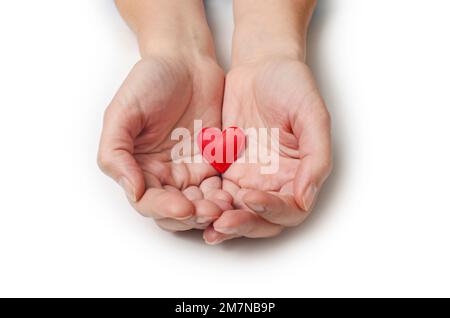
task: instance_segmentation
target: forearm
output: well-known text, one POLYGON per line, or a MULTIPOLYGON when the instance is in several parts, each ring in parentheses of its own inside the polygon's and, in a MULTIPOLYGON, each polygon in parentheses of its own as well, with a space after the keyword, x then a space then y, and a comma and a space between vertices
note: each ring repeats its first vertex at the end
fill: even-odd
POLYGON ((274 55, 279 55, 304 60, 305 58, 307 29, 316 3, 316 0, 234 0, 234 8, 235 28, 233 39, 232 64, 237 65, 259 59, 274 55))
POLYGON ((139 42, 140 51, 143 57, 154 54, 170 54, 187 52, 196 54, 214 56, 215 54, 211 34, 207 24, 202 0, 116 0, 116 4, 121 14, 136 34, 139 42))

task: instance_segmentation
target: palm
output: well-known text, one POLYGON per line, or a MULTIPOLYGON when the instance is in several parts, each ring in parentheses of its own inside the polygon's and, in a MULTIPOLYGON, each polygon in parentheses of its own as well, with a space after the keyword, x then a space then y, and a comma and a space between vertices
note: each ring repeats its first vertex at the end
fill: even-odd
POLYGON ((171 151, 175 144, 183 141, 171 140, 171 132, 177 128, 186 128, 193 134, 194 120, 202 120, 204 125, 215 127, 220 126, 220 107, 222 79, 219 69, 205 69, 195 80, 184 66, 175 63, 171 64, 166 61, 145 61, 138 71, 137 79, 143 84, 131 86, 143 89, 138 94, 142 111, 142 129, 135 139, 134 148, 135 157, 144 171, 146 184, 151 184, 156 180, 166 187, 173 187, 181 190, 191 186, 198 186, 207 178, 217 174, 211 166, 205 163, 177 163, 172 161, 171 151))

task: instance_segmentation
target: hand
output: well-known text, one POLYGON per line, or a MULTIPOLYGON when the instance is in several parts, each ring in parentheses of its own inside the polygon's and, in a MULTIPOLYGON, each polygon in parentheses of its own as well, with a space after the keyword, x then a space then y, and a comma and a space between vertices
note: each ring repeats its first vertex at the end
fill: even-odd
POLYGON ((184 127, 193 132, 193 119, 202 119, 205 126, 220 127, 220 108, 223 81, 221 69, 212 61, 197 61, 191 66, 183 59, 163 57, 143 59, 135 66, 106 111, 103 131, 99 154, 99 163, 101 168, 123 186, 133 206, 143 215, 154 217, 160 226, 169 230, 185 230, 193 228, 204 228, 212 221, 218 217, 229 200, 229 196, 221 190, 221 180, 214 169, 206 163, 173 163, 171 156, 172 147, 178 142, 170 139, 173 128, 184 127))
MULTIPOLYGON (((214 169, 206 163, 178 163, 172 161, 171 150, 175 144, 182 141, 171 140, 171 133, 176 128, 187 128, 193 136, 194 120, 200 119, 206 127, 220 127, 224 77, 223 72, 216 63, 211 39, 205 25, 201 2, 124 0, 119 0, 117 4, 125 17, 138 35, 143 59, 136 64, 107 109, 105 114, 98 161, 101 169, 119 183, 124 188, 131 203, 142 215, 154 218, 159 226, 170 231, 188 230, 194 228, 203 229, 220 215, 224 209, 230 209, 231 196, 222 190, 221 180, 214 169), (190 9, 191 15, 182 15, 190 9)), ((192 157, 201 155, 195 152, 192 157)))
MULTIPOLYGON (((256 238, 274 236, 281 232, 283 228, 300 224, 310 212, 320 188, 331 170, 330 118, 314 82, 311 72, 305 64, 297 60, 273 57, 263 61, 241 66, 232 70, 227 77, 223 110, 223 126, 236 125, 243 128, 279 128, 279 171, 274 174, 261 174, 262 163, 235 163, 223 174, 223 189, 233 196, 233 210, 228 210, 206 230, 204 235, 207 242, 220 242, 227 239, 242 236, 256 238)), ((247 156, 251 147, 256 147, 255 143, 249 143, 246 150, 247 156)), ((269 152, 269 146, 265 145, 265 151, 269 152)))
MULTIPOLYGON (((313 206, 320 188, 331 170, 330 116, 319 93, 310 70, 304 62, 307 27, 316 2, 311 0, 276 1, 270 0, 262 2, 253 0, 241 0, 234 3, 235 29, 233 37, 232 71, 227 75, 222 117, 223 127, 234 125, 244 128, 279 128, 279 134, 279 170, 274 174, 261 174, 263 165, 260 160, 256 163, 246 162, 242 163, 236 162, 223 174, 223 189, 233 196, 233 209, 225 211, 214 223, 205 230, 204 237, 207 243, 219 243, 227 239, 244 236, 253 238, 270 237, 278 234, 286 227, 298 225, 306 218, 313 206)), ((247 143, 246 152, 246 160, 253 148, 263 146, 268 153, 270 147, 259 140, 257 144, 253 142, 247 143)), ((270 140, 276 136, 270 135, 270 140)))

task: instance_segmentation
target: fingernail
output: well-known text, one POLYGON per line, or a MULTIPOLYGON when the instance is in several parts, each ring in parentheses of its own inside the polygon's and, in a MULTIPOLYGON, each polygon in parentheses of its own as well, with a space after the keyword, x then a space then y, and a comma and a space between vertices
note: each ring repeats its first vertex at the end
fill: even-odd
POLYGON ((192 215, 189 215, 180 217, 176 216, 173 216, 173 219, 180 221, 184 221, 188 220, 192 218, 192 215))
POLYGON ((196 220, 197 223, 202 224, 207 223, 211 223, 214 219, 215 218, 204 216, 202 217, 197 217, 196 220))
POLYGON ((223 242, 225 240, 223 239, 218 239, 211 241, 209 241, 205 239, 205 242, 209 245, 217 245, 223 242))
POLYGON ((215 240, 217 241, 211 241, 213 242, 208 241, 204 241, 209 245, 217 245, 221 243, 223 241, 219 240, 215 240))
POLYGON ((223 234, 237 234, 239 230, 238 228, 219 228, 215 227, 214 229, 218 232, 222 233, 223 234))
POLYGON ((264 210, 265 210, 263 206, 258 204, 252 203, 247 203, 248 207, 249 207, 256 212, 264 212, 264 210))
POLYGON ((127 178, 123 177, 120 177, 118 182, 119 184, 124 190, 129 200, 136 202, 137 200, 136 195, 134 191, 134 189, 132 185, 127 178))
POLYGON ((307 189, 304 194, 303 196, 303 200, 304 208, 308 211, 310 210, 314 202, 317 192, 317 188, 316 186, 311 184, 307 189))

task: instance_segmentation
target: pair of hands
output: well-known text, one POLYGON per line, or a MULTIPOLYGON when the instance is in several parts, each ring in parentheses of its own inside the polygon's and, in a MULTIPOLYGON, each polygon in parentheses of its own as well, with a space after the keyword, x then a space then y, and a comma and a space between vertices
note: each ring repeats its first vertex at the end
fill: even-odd
POLYGON ((234 65, 226 77, 213 56, 186 53, 180 49, 180 53, 161 54, 157 52, 147 55, 135 65, 105 112, 98 162, 102 170, 123 187, 131 204, 142 215, 153 218, 161 228, 171 231, 203 229, 206 243, 216 244, 228 239, 244 236, 254 238, 269 237, 279 234, 284 228, 300 224, 312 209, 319 190, 331 170, 330 118, 310 71, 302 60, 279 54, 273 54, 234 65), (188 128, 193 135, 193 121, 201 119, 204 127, 219 127, 238 126, 242 128, 279 128, 279 171, 274 174, 261 175, 259 163, 234 163, 222 176, 208 163, 174 163, 171 158, 171 149, 177 142, 170 139, 173 129, 180 127, 188 128))

